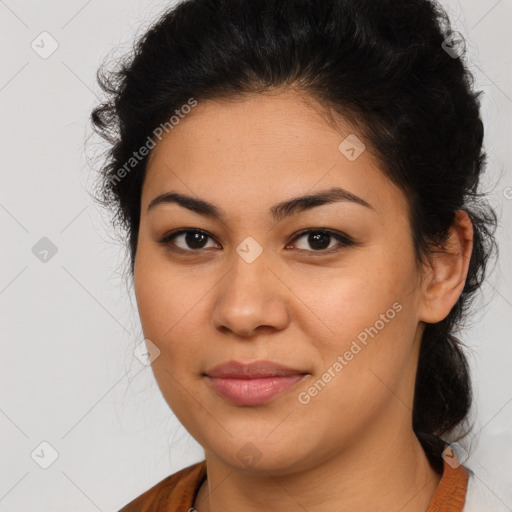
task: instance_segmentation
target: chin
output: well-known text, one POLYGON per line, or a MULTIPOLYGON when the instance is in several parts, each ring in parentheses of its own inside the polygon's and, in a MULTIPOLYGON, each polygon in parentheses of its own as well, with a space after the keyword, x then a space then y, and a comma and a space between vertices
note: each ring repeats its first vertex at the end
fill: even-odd
POLYGON ((256 474, 262 472, 274 475, 285 475, 299 471, 317 463, 318 450, 313 446, 305 446, 303 435, 300 439, 293 439, 289 436, 285 439, 271 441, 265 435, 259 436, 246 433, 242 438, 230 439, 228 446, 215 446, 213 450, 205 449, 207 456, 209 451, 213 452, 215 457, 223 460, 225 464, 232 467, 237 471, 245 471, 256 474))

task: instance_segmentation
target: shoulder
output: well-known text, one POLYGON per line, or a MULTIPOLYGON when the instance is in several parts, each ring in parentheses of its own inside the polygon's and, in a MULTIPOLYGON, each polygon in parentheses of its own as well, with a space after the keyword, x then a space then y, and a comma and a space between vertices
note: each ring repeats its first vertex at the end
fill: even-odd
POLYGON ((206 461, 203 461, 189 466, 173 474, 168 476, 140 495, 121 508, 118 512, 172 512, 179 510, 187 510, 191 508, 196 494, 206 475, 206 461))

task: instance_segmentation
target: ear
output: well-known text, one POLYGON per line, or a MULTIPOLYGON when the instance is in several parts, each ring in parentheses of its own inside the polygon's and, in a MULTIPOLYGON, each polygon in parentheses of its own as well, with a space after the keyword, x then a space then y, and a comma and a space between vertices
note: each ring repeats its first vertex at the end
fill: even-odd
POLYGON ((442 321, 448 314, 459 298, 463 290, 467 276, 473 245, 473 226, 467 213, 462 210, 457 210, 445 244, 441 247, 435 249, 430 260, 430 265, 425 270, 425 275, 422 287, 422 301, 419 311, 419 320, 428 323, 436 323, 442 321))

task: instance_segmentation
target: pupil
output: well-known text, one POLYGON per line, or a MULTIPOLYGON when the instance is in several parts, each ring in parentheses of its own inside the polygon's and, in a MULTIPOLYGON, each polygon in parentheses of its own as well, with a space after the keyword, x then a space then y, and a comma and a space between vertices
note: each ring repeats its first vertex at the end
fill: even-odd
POLYGON ((188 246, 192 248, 202 248, 206 239, 205 235, 199 232, 188 232, 186 235, 185 239, 188 246))
POLYGON ((324 249, 329 246, 329 241, 330 235, 325 233, 311 233, 308 238, 308 241, 313 249, 324 249))

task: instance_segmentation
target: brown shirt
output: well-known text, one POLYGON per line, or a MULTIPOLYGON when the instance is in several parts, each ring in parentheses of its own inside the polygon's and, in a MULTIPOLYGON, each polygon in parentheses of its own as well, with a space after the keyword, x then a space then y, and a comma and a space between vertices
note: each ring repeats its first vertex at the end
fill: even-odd
MULTIPOLYGON (((196 495, 206 476, 206 460, 187 467, 165 478, 122 508, 117 512, 188 512, 192 512, 196 495)), ((465 501, 468 478, 468 471, 461 465, 454 468, 444 460, 442 477, 430 504, 427 512, 462 512, 465 501)))

